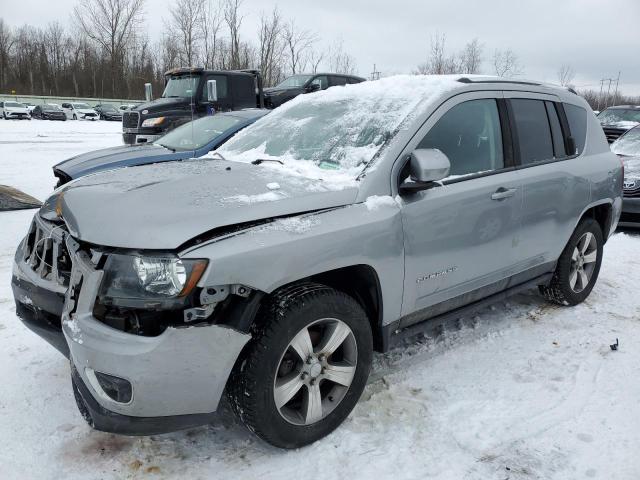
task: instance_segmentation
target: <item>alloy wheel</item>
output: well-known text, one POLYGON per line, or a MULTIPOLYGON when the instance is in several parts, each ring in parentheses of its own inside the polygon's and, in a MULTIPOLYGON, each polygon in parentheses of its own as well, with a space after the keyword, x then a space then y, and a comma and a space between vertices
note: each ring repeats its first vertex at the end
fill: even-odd
POLYGON ((579 239, 572 253, 569 281, 570 288, 576 293, 582 292, 588 285, 593 274, 598 256, 598 247, 596 237, 590 232, 586 232, 579 239))
POLYGON ((280 360, 274 383, 274 400, 280 415, 288 422, 297 425, 310 425, 327 417, 340 403, 348 391, 355 375, 357 363, 357 346, 355 337, 349 326, 341 320, 333 318, 323 318, 310 324, 295 335, 287 347, 280 360))

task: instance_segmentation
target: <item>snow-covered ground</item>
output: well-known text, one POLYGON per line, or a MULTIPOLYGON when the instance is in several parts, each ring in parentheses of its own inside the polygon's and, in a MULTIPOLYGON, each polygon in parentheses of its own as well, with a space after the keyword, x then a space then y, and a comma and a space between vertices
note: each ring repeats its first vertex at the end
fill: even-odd
MULTIPOLYGON (((534 292, 500 303, 465 321, 462 329, 435 340, 424 340, 376 357, 373 375, 360 403, 342 427, 319 443, 297 451, 281 451, 268 446, 246 432, 226 409, 222 411, 216 424, 179 433, 139 438, 115 436, 90 430, 78 412, 71 393, 68 361, 16 319, 10 286, 11 266, 15 246, 24 234, 33 211, 0 212, 0 474, 0 479, 222 478, 393 479, 636 479, 640 478, 640 255, 640 237, 628 232, 616 234, 607 245, 600 279, 588 301, 576 308, 564 308, 547 304, 534 292), (617 352, 608 347, 618 338, 621 345, 617 352)), ((0 184, 11 184, 43 200, 54 182, 49 166, 81 151, 119 144, 119 124, 74 122, 0 122, 0 184)))

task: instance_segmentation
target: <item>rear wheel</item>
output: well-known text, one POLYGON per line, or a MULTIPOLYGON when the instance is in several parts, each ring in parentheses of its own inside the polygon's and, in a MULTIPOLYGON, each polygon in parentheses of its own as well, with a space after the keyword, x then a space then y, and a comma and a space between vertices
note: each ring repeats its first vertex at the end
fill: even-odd
POLYGON ((262 314, 253 333, 253 338, 239 360, 230 379, 228 391, 231 403, 236 413, 249 429, 271 444, 283 448, 297 448, 313 442, 325 436, 339 426, 355 406, 364 388, 370 369, 372 354, 372 335, 368 320, 361 306, 352 297, 322 285, 310 283, 287 289, 275 296, 262 314))
POLYGON ((73 114, 73 120, 77 120, 77 115, 75 114, 73 114))
POLYGON ((554 275, 549 285, 541 287, 541 291, 547 299, 565 305, 575 305, 585 300, 595 285, 599 272, 602 260, 604 242, 601 227, 594 219, 587 218, 580 222, 562 253, 558 261, 554 275))

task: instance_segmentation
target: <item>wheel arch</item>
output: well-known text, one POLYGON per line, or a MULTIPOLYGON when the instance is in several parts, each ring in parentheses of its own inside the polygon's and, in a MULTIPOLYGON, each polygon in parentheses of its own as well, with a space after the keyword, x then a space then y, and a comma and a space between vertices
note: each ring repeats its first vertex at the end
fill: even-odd
POLYGON ((607 242, 612 224, 613 220, 613 206, 611 202, 605 200, 599 203, 587 207, 574 227, 574 231, 584 218, 591 218, 597 222, 600 225, 605 243, 607 242))

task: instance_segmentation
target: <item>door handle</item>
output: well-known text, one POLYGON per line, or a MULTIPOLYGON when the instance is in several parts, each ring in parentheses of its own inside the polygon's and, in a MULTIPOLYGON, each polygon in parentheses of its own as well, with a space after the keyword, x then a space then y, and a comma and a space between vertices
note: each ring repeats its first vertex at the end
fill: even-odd
POLYGON ((510 197, 514 196, 517 190, 517 189, 513 188, 511 189, 507 189, 503 187, 501 187, 497 190, 491 195, 491 199, 494 200, 503 200, 510 197))

